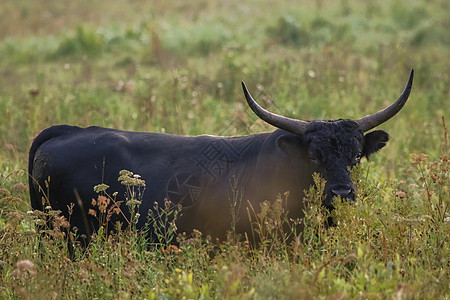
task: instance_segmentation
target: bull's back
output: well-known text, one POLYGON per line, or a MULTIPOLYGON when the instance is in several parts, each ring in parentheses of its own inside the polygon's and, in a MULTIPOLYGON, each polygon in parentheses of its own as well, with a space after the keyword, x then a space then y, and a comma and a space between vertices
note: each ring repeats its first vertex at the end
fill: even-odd
MULTIPOLYGON (((72 223, 82 219, 83 215, 87 214, 92 199, 97 197, 93 187, 101 183, 105 183, 111 187, 107 190, 109 194, 116 192, 122 197, 125 193, 125 187, 118 182, 119 172, 124 169, 138 173, 153 189, 144 193, 145 199, 140 208, 145 211, 153 207, 155 201, 162 202, 167 195, 167 185, 171 179, 179 175, 180 169, 189 172, 190 157, 199 152, 198 147, 209 137, 184 137, 165 134, 130 132, 97 127, 80 128, 72 126, 63 125, 50 127, 37 136, 32 145, 29 158, 30 192, 31 202, 33 209, 43 210, 44 206, 50 205, 52 209, 59 210, 68 217, 68 205, 75 204, 74 214, 71 218, 72 223)), ((78 224, 79 229, 84 224, 78 224)))

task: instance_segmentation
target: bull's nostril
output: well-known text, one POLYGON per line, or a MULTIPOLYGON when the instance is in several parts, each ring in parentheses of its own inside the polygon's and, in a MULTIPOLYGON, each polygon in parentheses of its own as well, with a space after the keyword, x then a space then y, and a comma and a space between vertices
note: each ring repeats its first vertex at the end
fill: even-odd
POLYGON ((332 189, 331 191, 335 196, 348 197, 349 195, 353 193, 353 189, 349 188, 339 188, 337 189, 332 189))

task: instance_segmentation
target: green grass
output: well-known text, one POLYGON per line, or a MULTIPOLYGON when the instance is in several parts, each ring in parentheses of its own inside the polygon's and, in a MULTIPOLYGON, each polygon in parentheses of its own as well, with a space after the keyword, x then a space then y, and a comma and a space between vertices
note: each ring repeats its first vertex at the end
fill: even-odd
MULTIPOLYGON (((0 224, 0 298, 121 298, 173 299, 184 298, 266 299, 275 298, 447 299, 450 295, 450 239, 448 138, 442 117, 449 125, 450 4, 443 0, 431 1, 304 1, 297 3, 290 1, 201 1, 180 2, 166 1, 77 1, 77 5, 55 1, 8 1, 0 7, 0 224), (203 134, 240 135, 271 130, 247 109, 239 82, 244 80, 255 98, 268 109, 292 117, 303 119, 357 118, 372 113, 393 102, 402 91, 411 68, 416 69, 411 99, 396 117, 380 127, 392 135, 388 146, 363 165, 360 174, 355 174, 360 185, 357 205, 337 208, 336 215, 340 225, 324 231, 317 192, 311 191, 303 238, 292 244, 284 242, 277 226, 259 229, 266 242, 256 249, 234 239, 220 245, 198 233, 181 244, 180 248, 166 247, 158 249, 146 247, 138 233, 126 232, 108 238, 100 234, 84 254, 76 248, 78 259, 70 262, 61 232, 52 232, 53 238, 39 240, 34 228, 37 216, 31 214, 26 185, 27 152, 34 136, 41 130, 54 124, 97 125, 121 129, 191 135, 203 134)), ((283 224, 283 208, 275 200, 271 214, 254 214, 255 223, 283 224)))

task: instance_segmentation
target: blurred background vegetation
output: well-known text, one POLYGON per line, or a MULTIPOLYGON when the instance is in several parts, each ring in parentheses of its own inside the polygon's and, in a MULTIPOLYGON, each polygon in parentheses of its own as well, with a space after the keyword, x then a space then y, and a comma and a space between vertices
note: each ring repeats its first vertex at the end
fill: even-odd
MULTIPOLYGON (((375 112, 395 101, 405 86, 411 67, 416 70, 411 98, 398 116, 379 127, 391 133, 391 142, 370 162, 370 178, 380 182, 400 180, 414 183, 406 172, 410 165, 410 154, 424 152, 433 160, 446 153, 447 141, 444 137, 443 116, 449 124, 450 54, 450 0, 412 0, 406 1, 384 0, 297 1, 281 0, 218 1, 213 0, 175 1, 117 0, 113 1, 3 0, 0 10, 0 185, 9 190, 19 182, 26 183, 26 170, 28 150, 33 138, 42 130, 54 124, 95 125, 127 130, 161 132, 186 135, 210 134, 219 135, 241 135, 273 130, 257 118, 246 105, 240 86, 240 81, 245 81, 254 97, 267 109, 280 114, 306 120, 318 119, 357 118, 375 112)), ((27 191, 21 191, 21 211, 29 210, 27 191)), ((6 204, 0 203, 2 212, 6 204)))
POLYGON ((300 1, 171 1, 80 1, 69 3, 58 1, 4 1, 0 9, 0 80, 1 136, 0 161, 12 168, 23 168, 31 139, 41 130, 51 125, 64 123, 82 126, 97 125, 129 130, 152 131, 191 135, 206 133, 223 135, 248 134, 271 128, 262 126, 251 127, 257 119, 246 107, 239 82, 245 80, 254 95, 267 109, 296 118, 313 119, 356 118, 377 111, 396 99, 404 87, 410 69, 415 68, 416 76, 410 101, 397 117, 381 127, 388 130, 393 139, 388 148, 381 154, 386 167, 404 164, 410 152, 425 151, 437 156, 441 134, 441 116, 448 114, 450 50, 450 4, 446 1, 300 1))

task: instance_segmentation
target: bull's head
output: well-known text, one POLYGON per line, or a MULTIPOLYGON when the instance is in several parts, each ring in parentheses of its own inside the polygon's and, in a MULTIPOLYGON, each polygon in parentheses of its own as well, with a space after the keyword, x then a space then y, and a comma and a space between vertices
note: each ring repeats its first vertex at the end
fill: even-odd
POLYGON ((326 196, 324 203, 327 207, 332 207, 333 198, 337 196, 355 201, 354 186, 350 178, 349 169, 359 163, 362 157, 368 157, 385 146, 390 136, 385 131, 377 130, 364 134, 366 132, 387 121, 400 111, 408 99, 411 89, 414 71, 412 69, 408 82, 404 90, 396 102, 390 106, 374 114, 355 120, 311 121, 305 121, 289 118, 272 113, 259 106, 249 93, 244 83, 242 85, 247 102, 256 115, 265 121, 274 126, 300 136, 306 145, 311 163, 312 170, 319 173, 327 181, 324 192, 326 196))

